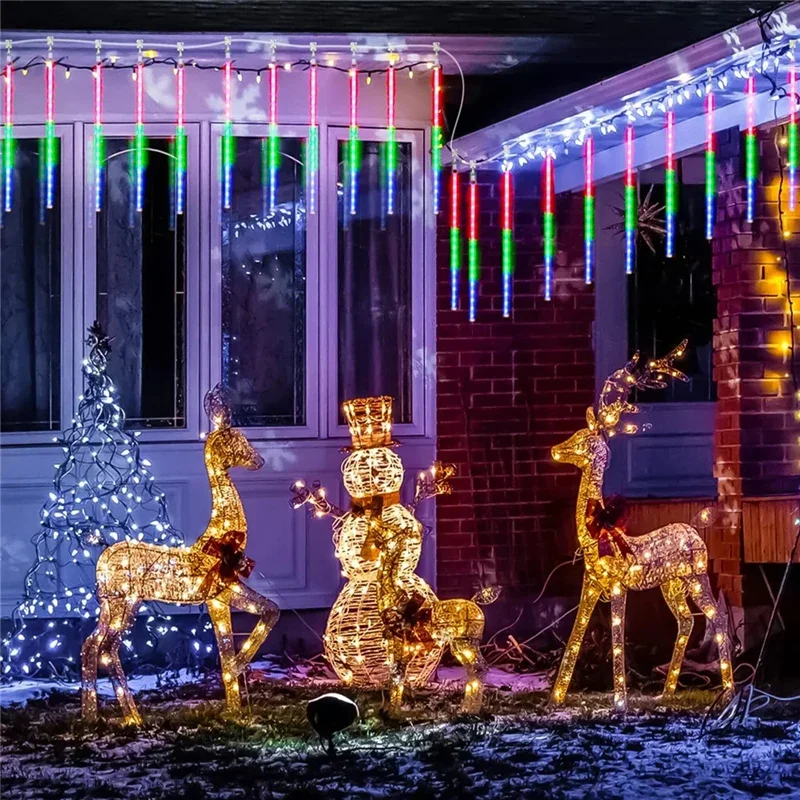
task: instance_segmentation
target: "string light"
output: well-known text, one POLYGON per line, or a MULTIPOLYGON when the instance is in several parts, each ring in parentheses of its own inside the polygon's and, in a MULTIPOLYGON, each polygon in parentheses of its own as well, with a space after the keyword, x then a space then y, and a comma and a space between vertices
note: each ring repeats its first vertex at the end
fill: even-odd
POLYGON ((746 221, 752 224, 755 214, 755 197, 758 168, 758 147, 755 123, 755 95, 756 89, 755 76, 751 70, 747 77, 745 86, 747 106, 747 124, 745 137, 746 175, 746 221))
POLYGON ((585 284, 591 284, 593 280, 594 264, 595 230, 595 210, 594 173, 594 137, 588 136, 584 144, 584 164, 585 168, 584 189, 584 252, 585 284))
POLYGON ((233 167, 235 159, 234 140, 232 126, 232 62, 230 56, 231 38, 226 36, 225 45, 225 62, 223 66, 223 90, 224 124, 222 138, 222 201, 223 209, 230 209, 232 197, 233 167))
POLYGON ((390 62, 386 74, 387 110, 386 174, 387 192, 387 215, 394 215, 396 180, 397 158, 396 119, 396 71, 394 65, 394 54, 391 50, 389 54, 390 62))
POLYGON ((554 257, 555 253, 555 191, 554 168, 554 154, 549 148, 545 154, 543 175, 544 181, 542 200, 543 224, 544 289, 544 298, 548 301, 552 299, 554 257))
POLYGON ((667 376, 686 381, 685 375, 673 366, 673 361, 685 354, 685 340, 666 357, 649 361, 643 369, 639 368, 639 353, 605 380, 596 407, 586 409, 587 428, 578 431, 566 441, 552 448, 552 459, 579 467, 582 474, 576 507, 577 530, 586 569, 578 612, 552 689, 552 702, 558 706, 564 702, 590 616, 602 592, 610 599, 611 611, 615 710, 624 711, 627 706, 624 647, 626 592, 661 587, 668 605, 678 621, 678 634, 666 679, 664 695, 669 696, 675 693, 682 662, 693 624, 693 617, 686 600, 689 595, 706 617, 718 646, 721 677, 725 696, 733 692, 733 677, 725 605, 715 600, 707 573, 709 561, 706 545, 699 533, 688 524, 675 523, 641 536, 628 537, 621 521, 623 508, 612 519, 611 504, 603 501, 603 478, 610 456, 607 438, 618 432, 633 434, 638 431, 638 425, 620 422, 624 415, 635 413, 640 409, 629 402, 630 393, 636 389, 665 388, 667 376))
POLYGON ((316 203, 319 162, 319 127, 317 119, 318 94, 316 48, 316 43, 312 43, 309 71, 309 126, 308 130, 306 167, 307 173, 308 208, 310 214, 316 214, 316 203))
POLYGON ((712 86, 709 80, 705 102, 706 136, 705 169, 705 229, 706 239, 710 241, 713 237, 714 226, 716 214, 716 161, 714 123, 715 100, 712 86))
POLYGON ((186 182, 187 170, 187 137, 185 125, 185 65, 183 59, 183 43, 178 43, 178 61, 175 75, 176 81, 176 97, 177 113, 175 137, 175 173, 176 179, 175 184, 176 214, 184 214, 185 208, 186 182))
POLYGON ((348 73, 349 83, 349 136, 347 148, 347 163, 349 186, 349 213, 355 216, 357 209, 357 185, 360 162, 360 147, 358 125, 358 77, 356 57, 356 43, 351 43, 351 50, 352 54, 351 65, 348 73))
POLYGON ((626 127, 624 136, 625 150, 625 196, 624 201, 625 221, 625 270, 628 275, 633 273, 635 257, 635 243, 637 220, 637 211, 636 180, 634 170, 634 130, 633 125, 630 121, 626 127))
POLYGON ((13 78, 14 69, 11 53, 11 40, 6 40, 7 55, 4 73, 4 129, 3 152, 4 197, 3 206, 5 212, 11 212, 13 201, 13 188, 15 157, 15 147, 13 127, 13 93, 14 89, 13 78))
POLYGON ((789 211, 796 210, 797 188, 798 145, 797 126, 797 109, 798 105, 797 92, 796 65, 794 58, 795 42, 791 41, 790 47, 791 60, 789 66, 789 88, 790 116, 787 133, 788 139, 787 155, 789 184, 789 211))
POLYGON ((431 165, 433 188, 433 208, 434 214, 438 214, 440 210, 441 198, 441 152, 443 144, 443 113, 442 68, 439 62, 439 50, 440 46, 438 42, 434 42, 434 60, 431 77, 432 105, 431 139, 432 143, 431 156, 431 165))
POLYGON ((459 282, 461 266, 460 195, 459 187, 460 179, 455 158, 452 164, 450 186, 450 261, 451 295, 450 309, 454 311, 459 308, 459 282))
POLYGON ((501 196, 501 260, 502 272, 503 316, 508 318, 511 314, 512 296, 512 287, 515 255, 514 249, 513 210, 513 181, 510 164, 507 160, 503 165, 500 190, 501 196))
POLYGON ((672 94, 668 98, 668 109, 666 113, 666 123, 665 127, 666 137, 665 200, 665 215, 666 229, 665 242, 666 258, 674 257, 675 245, 676 213, 677 197, 677 186, 674 150, 675 145, 674 136, 675 113, 672 107, 672 94))
POLYGON ((479 230, 478 207, 478 192, 477 173, 474 163, 471 164, 468 192, 468 235, 467 248, 469 303, 468 318, 470 322, 474 322, 476 318, 478 298, 478 290, 480 274, 479 230))
POLYGON ((146 159, 146 145, 144 121, 144 66, 141 49, 143 41, 139 40, 139 51, 138 60, 135 68, 136 112, 135 139, 134 147, 135 169, 135 210, 142 213, 144 204, 144 190, 146 159))
POLYGON ((44 207, 51 210, 54 204, 55 190, 55 172, 57 160, 58 144, 55 131, 55 94, 54 63, 52 50, 53 46, 53 38, 48 36, 48 56, 45 63, 45 91, 46 105, 44 177, 45 181, 45 198, 44 207))
POLYGON ((105 151, 105 140, 103 135, 102 112, 103 84, 103 71, 101 53, 101 42, 97 39, 96 46, 96 61, 93 74, 94 120, 93 142, 94 164, 95 208, 96 213, 102 212, 103 199, 105 151))
POLYGON ((268 160, 269 178, 269 210, 274 211, 277 199, 277 186, 280 155, 280 143, 278 132, 277 112, 278 104, 278 68, 275 56, 275 42, 271 43, 272 54, 269 66, 269 152, 268 160))

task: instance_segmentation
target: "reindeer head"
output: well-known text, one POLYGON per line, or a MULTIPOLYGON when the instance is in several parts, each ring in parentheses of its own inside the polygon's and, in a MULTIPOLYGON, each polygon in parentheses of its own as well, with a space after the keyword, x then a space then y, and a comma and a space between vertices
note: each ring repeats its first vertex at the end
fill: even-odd
POLYGON ((205 449, 206 461, 213 461, 216 469, 227 470, 233 467, 244 467, 251 470, 260 469, 264 463, 263 457, 255 450, 242 432, 232 426, 231 398, 228 388, 218 384, 207 393, 204 402, 204 408, 214 428, 208 436, 205 449))
POLYGON ((643 367, 639 366, 640 354, 636 353, 627 364, 606 379, 598 399, 597 409, 590 407, 586 411, 587 428, 578 431, 564 442, 553 447, 551 451, 554 460, 572 464, 582 470, 591 469, 597 479, 601 479, 609 458, 607 439, 617 433, 634 434, 639 430, 639 426, 630 422, 621 423, 623 415, 638 413, 639 408, 628 400, 631 390, 640 389, 665 388, 667 376, 684 381, 688 380, 685 375, 673 366, 673 362, 685 353, 687 344, 685 340, 664 358, 651 360, 643 367))

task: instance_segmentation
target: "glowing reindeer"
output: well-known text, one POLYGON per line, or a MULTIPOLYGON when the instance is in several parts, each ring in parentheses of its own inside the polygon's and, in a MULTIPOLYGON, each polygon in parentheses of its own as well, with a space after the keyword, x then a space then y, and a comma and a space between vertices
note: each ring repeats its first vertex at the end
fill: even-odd
POLYGON ((106 549, 97 562, 97 578, 100 613, 97 627, 82 646, 82 713, 89 721, 97 718, 98 705, 96 687, 99 662, 108 668, 126 723, 141 724, 141 718, 129 690, 119 657, 119 648, 123 635, 133 622, 140 605, 146 601, 198 604, 207 603, 219 649, 223 681, 228 711, 237 711, 241 705, 238 679, 277 621, 280 612, 273 602, 246 586, 239 578, 250 574, 254 562, 244 556, 247 526, 241 500, 227 472, 235 466, 256 470, 263 466, 263 459, 253 448, 243 434, 231 426, 231 410, 223 389, 218 386, 206 395, 204 407, 215 428, 208 436, 205 446, 205 460, 212 496, 211 518, 206 530, 193 546, 179 548, 158 546, 134 541, 119 542, 106 549), (237 654, 235 650, 231 621, 231 609, 257 614, 261 617, 237 654))
POLYGON ((598 599, 610 600, 611 608, 615 707, 623 711, 627 705, 624 651, 624 635, 626 596, 628 590, 643 590, 660 587, 667 603, 678 622, 678 633, 664 689, 665 698, 675 692, 686 647, 693 625, 693 617, 687 602, 689 595, 706 617, 714 632, 719 651, 722 682, 726 695, 732 691, 733 683, 725 604, 715 602, 707 573, 708 559, 706 545, 697 531, 689 524, 673 523, 642 536, 630 537, 614 525, 602 495, 603 476, 609 459, 608 438, 618 432, 635 434, 639 427, 630 423, 619 425, 622 415, 636 413, 640 410, 627 399, 633 389, 664 388, 666 376, 686 381, 686 377, 672 363, 686 351, 686 340, 665 358, 650 361, 644 369, 638 368, 639 354, 605 380, 596 411, 590 406, 586 412, 587 427, 552 449, 553 459, 576 465, 582 472, 576 509, 577 533, 584 557, 585 573, 578 612, 552 691, 552 702, 557 705, 564 701, 588 622, 598 599))

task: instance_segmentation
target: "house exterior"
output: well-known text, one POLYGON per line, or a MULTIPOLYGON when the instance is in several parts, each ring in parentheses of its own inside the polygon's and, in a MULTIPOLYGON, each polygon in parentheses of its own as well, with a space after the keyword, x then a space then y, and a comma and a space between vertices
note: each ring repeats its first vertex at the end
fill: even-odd
MULTIPOLYGON (((755 21, 688 49, 452 141, 463 186, 475 161, 481 270, 476 321, 468 321, 464 305, 451 311, 450 222, 446 211, 448 167, 442 173, 442 213, 434 214, 430 90, 432 42, 408 42, 420 53, 413 81, 398 73, 395 120, 398 160, 394 214, 385 212, 383 146, 389 141, 384 73, 367 83, 363 73, 386 68, 386 54, 370 44, 358 57, 358 133, 363 150, 355 208, 348 161, 351 55, 338 38, 317 42, 319 166, 314 214, 303 166, 309 125, 307 40, 289 37, 278 46, 276 102, 271 109, 270 40, 233 42, 229 100, 224 83, 225 42, 208 34, 183 37, 187 63, 185 105, 180 111, 176 75, 162 36, 144 70, 105 69, 102 101, 103 154, 92 149, 97 113, 91 69, 66 71, 63 64, 93 65, 98 37, 102 54, 135 64, 135 38, 121 34, 55 38, 54 133, 60 144, 51 207, 39 220, 35 144, 47 134, 48 87, 41 67, 14 71, 13 136, 27 166, 17 168, 14 206, 3 225, 4 291, 15 299, 4 325, 3 423, 0 471, 2 546, 0 609, 7 616, 17 603, 33 553, 29 546, 58 456, 52 434, 68 424, 80 392, 85 329, 98 318, 115 338, 110 366, 178 527, 192 540, 204 530, 210 508, 202 451, 209 424, 202 410, 205 391, 223 379, 237 395, 236 419, 267 463, 260 472, 236 475, 250 524, 249 552, 258 566, 252 584, 287 609, 328 609, 341 585, 328 525, 289 508, 290 486, 297 478, 317 479, 346 505, 339 472, 348 433, 340 414, 341 401, 354 394, 393 394, 396 410, 395 433, 409 477, 439 458, 458 465, 452 493, 420 513, 431 528, 420 571, 444 596, 469 595, 479 583, 499 583, 510 603, 524 605, 577 547, 572 512, 578 477, 550 458, 550 448, 580 428, 602 382, 635 349, 669 349, 669 336, 640 337, 633 322, 649 316, 635 278, 626 277, 619 211, 627 165, 635 171, 639 188, 664 185, 664 115, 650 95, 702 86, 700 77, 740 67, 763 42, 755 21), (543 136, 559 134, 578 117, 588 124, 635 106, 636 148, 628 165, 623 123, 596 136, 594 277, 586 282, 583 150, 577 128, 560 140, 554 168, 557 224, 553 299, 543 299, 542 190, 543 136), (515 271, 512 314, 503 316, 500 193, 501 161, 491 158, 513 146, 515 271), (162 205, 169 196, 176 114, 184 121, 187 145, 185 205, 181 213, 162 205), (130 176, 137 121, 145 125, 149 161, 142 188, 130 176), (269 134, 281 138, 281 164, 274 178, 263 171, 262 139, 269 134), (234 171, 226 174, 224 137, 235 139, 234 171), (105 195, 97 196, 97 163, 104 172, 105 195)), ((716 289, 716 306, 699 335, 692 392, 642 406, 651 430, 615 443, 606 489, 632 498, 631 528, 635 533, 690 517, 713 502, 722 512, 706 535, 715 580, 734 608, 744 610, 760 564, 785 563, 795 540, 798 473, 795 298, 797 213, 778 205, 778 184, 787 164, 779 143, 791 110, 791 96, 776 92, 766 67, 751 98, 738 77, 715 89, 716 204, 705 280, 716 289), (750 113, 757 131, 760 168, 753 222, 748 222, 742 132, 750 113)), ((708 126, 702 92, 682 101, 674 133, 683 186, 703 187, 708 126)), ((792 2, 771 24, 784 44, 796 36, 800 5, 792 2)), ((23 60, 48 50, 39 40, 11 50, 23 60)), ((557 575, 549 593, 570 594, 577 584, 557 575)), ((786 83, 786 56, 774 72, 786 83)), ((14 32, 11 41, 38 38, 14 32)))

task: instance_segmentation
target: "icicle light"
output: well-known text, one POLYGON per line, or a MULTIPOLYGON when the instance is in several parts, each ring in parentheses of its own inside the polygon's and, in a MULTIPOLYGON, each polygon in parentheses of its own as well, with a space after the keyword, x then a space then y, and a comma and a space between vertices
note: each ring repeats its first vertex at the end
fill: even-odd
POLYGON ((386 74, 387 110, 387 125, 386 132, 387 136, 386 151, 386 202, 387 214, 394 215, 396 180, 397 157, 396 122, 396 73, 393 61, 394 54, 390 52, 390 62, 386 74))
POLYGON ((5 212, 10 212, 12 208, 15 150, 13 126, 13 67, 11 54, 9 46, 4 73, 4 129, 3 152, 3 207, 5 212))
POLYGON ((185 210, 186 180, 187 170, 187 138, 185 124, 185 66, 183 61, 181 48, 179 52, 176 75, 176 90, 177 112, 175 136, 175 202, 177 214, 183 214, 185 210))
POLYGON ((710 241, 713 237, 714 226, 716 213, 716 160, 714 126, 715 97, 709 80, 705 102, 706 134, 705 170, 705 231, 706 239, 710 241))
POLYGON ((318 94, 318 83, 316 53, 316 44, 311 44, 311 56, 309 70, 309 120, 308 137, 306 147, 307 151, 306 164, 307 190, 307 201, 309 214, 316 214, 317 186, 319 163, 319 128, 317 120, 318 94))
POLYGON ((668 107, 665 124, 666 142, 665 196, 665 214, 666 230, 665 241, 666 257, 670 258, 674 257, 675 247, 676 215, 677 197, 677 183, 674 150, 675 144, 674 135, 675 113, 671 106, 672 100, 671 94, 668 100, 668 107))
POLYGON ((503 316, 508 318, 511 314, 512 298, 512 288, 515 257, 514 248, 513 211, 513 181, 510 162, 506 161, 503 165, 500 190, 501 194, 501 223, 502 227, 501 254, 502 276, 503 316))
POLYGON ((439 60, 439 44, 434 43, 435 59, 431 79, 432 92, 431 163, 433 190, 433 208, 434 214, 439 214, 441 202, 441 152, 443 143, 442 70, 439 60))
POLYGON ((625 254, 625 270, 628 275, 633 273, 635 257, 635 243, 637 219, 637 211, 636 180, 634 170, 634 128, 630 122, 626 128, 624 137, 625 147, 625 185, 624 208, 625 254))
POLYGON ((277 187, 280 153, 280 140, 278 134, 277 110, 278 106, 278 67, 275 57, 273 45, 273 52, 269 67, 269 138, 268 151, 269 210, 274 211, 277 200, 277 187))
POLYGON ((556 236, 555 227, 555 200, 554 155, 551 149, 545 154, 544 167, 544 184, 542 198, 543 226, 544 284, 544 296, 547 301, 552 300, 553 274, 556 236))
MULTIPOLYGON (((796 208, 798 151, 797 122, 797 94, 796 65, 793 59, 789 67, 789 90, 790 112, 787 134, 788 143, 787 154, 789 181, 789 210, 793 212, 796 208)), ((791 53, 794 58, 794 41, 792 41, 791 53)))
POLYGON ((755 203, 756 183, 758 172, 758 147, 755 123, 755 95, 756 87, 754 75, 751 71, 746 80, 747 116, 745 140, 746 174, 746 221, 752 224, 755 214, 755 203))
POLYGON ((594 275, 595 221, 594 161, 594 139, 589 135, 584 144, 584 166, 585 170, 584 191, 584 248, 585 270, 585 281, 587 285, 592 283, 594 275))
POLYGON ((140 52, 139 59, 135 67, 136 117, 134 148, 135 174, 135 208, 137 212, 142 212, 144 203, 144 191, 146 160, 146 146, 144 119, 144 66, 140 52))
POLYGON ((476 170, 474 164, 471 167, 468 191, 468 250, 467 254, 468 264, 469 304, 468 318, 470 322, 474 322, 476 318, 480 272, 479 231, 478 187, 476 170))
POLYGON ((355 216, 357 209, 357 189, 360 154, 360 149, 358 125, 358 74, 356 58, 356 44, 351 44, 352 59, 349 71, 349 136, 347 148, 347 164, 349 187, 349 213, 355 216))
POLYGON ((459 306, 459 282, 461 266, 461 247, 459 174, 456 167, 456 160, 454 155, 452 167, 450 185, 451 189, 450 196, 450 266, 451 288, 451 300, 450 307, 454 312, 459 306))
POLYGON ((226 59, 223 69, 223 89, 224 123, 222 138, 222 204, 224 209, 229 209, 231 205, 233 176, 233 167, 235 158, 232 125, 231 93, 232 89, 232 62, 230 58, 230 46, 229 42, 226 46, 226 59))
POLYGON ((98 47, 95 67, 92 74, 93 78, 94 119, 93 140, 94 172, 95 204, 95 210, 97 214, 102 211, 104 181, 103 176, 105 158, 105 140, 103 135, 102 112, 103 82, 103 72, 102 61, 98 47))
POLYGON ((45 63, 45 89, 46 103, 44 180, 45 182, 44 197, 46 209, 52 209, 54 204, 55 190, 55 173, 57 158, 58 144, 55 131, 55 94, 54 63, 51 50, 45 63))

